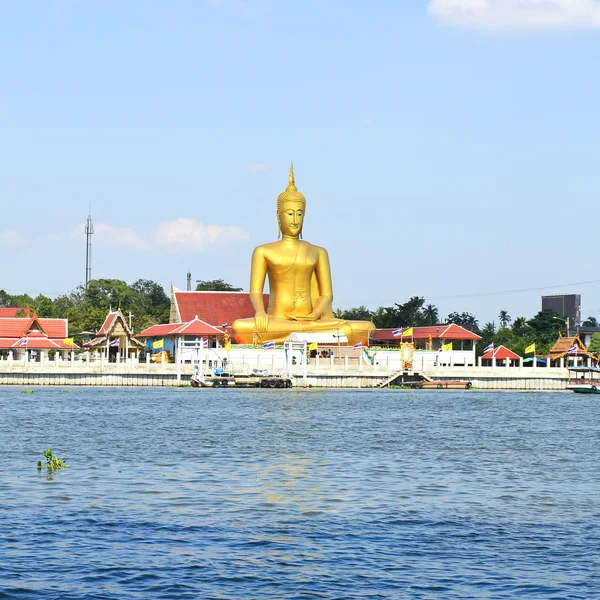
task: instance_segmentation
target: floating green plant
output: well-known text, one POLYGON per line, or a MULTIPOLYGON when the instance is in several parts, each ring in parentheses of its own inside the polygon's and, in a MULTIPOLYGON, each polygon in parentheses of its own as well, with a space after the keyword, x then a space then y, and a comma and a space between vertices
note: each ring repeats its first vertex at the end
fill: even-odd
POLYGON ((24 389, 20 391, 22 392, 20 393, 25 394, 33 394, 35 393, 34 390, 24 389))
POLYGON ((46 464, 44 465, 42 461, 38 461, 37 466, 38 470, 42 470, 45 465, 49 473, 51 473, 60 469, 67 466, 64 460, 55 456, 49 447, 44 453, 44 457, 46 458, 46 464))

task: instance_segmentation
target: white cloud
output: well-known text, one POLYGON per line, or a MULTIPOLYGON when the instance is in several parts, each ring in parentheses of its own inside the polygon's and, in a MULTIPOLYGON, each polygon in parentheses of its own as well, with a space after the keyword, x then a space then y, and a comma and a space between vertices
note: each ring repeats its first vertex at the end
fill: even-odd
POLYGON ((491 30, 571 29, 600 29, 600 0, 430 0, 427 11, 442 23, 474 29, 491 30))
POLYGON ((156 242, 161 245, 168 247, 186 247, 194 249, 201 249, 209 245, 226 243, 245 240, 249 238, 249 234, 237 226, 205 225, 192 218, 179 218, 174 221, 160 224, 157 231, 156 238, 156 242))
POLYGON ((23 241, 20 235, 14 230, 5 230, 2 234, 3 241, 10 245, 15 245, 19 244, 23 241))
MULTIPOLYGON (((116 228, 104 223, 94 224, 94 234, 92 240, 93 246, 106 246, 126 248, 143 251, 158 247, 163 247, 168 249, 183 248, 199 250, 212 245, 217 245, 232 242, 249 240, 249 234, 237 226, 207 225, 199 222, 194 218, 179 218, 173 221, 159 224, 155 232, 148 234, 141 234, 130 228, 116 228)), ((74 240, 78 242, 83 242, 85 235, 85 225, 81 224, 68 233, 47 236, 49 240, 54 241, 74 240)))
POLYGON ((250 164, 246 166, 246 168, 249 172, 254 173, 260 173, 268 171, 270 168, 268 164, 264 163, 259 163, 257 164, 250 164))

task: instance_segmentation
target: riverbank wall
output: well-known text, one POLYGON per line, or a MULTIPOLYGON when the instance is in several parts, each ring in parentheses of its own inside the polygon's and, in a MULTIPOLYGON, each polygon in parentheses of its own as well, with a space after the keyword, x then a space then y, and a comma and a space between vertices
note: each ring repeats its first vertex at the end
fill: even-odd
MULTIPOLYGON (((467 381, 476 389, 539 390, 564 390, 567 383, 568 373, 566 368, 486 367, 432 367, 421 372, 372 368, 361 365, 328 365, 328 369, 308 367, 305 375, 300 367, 292 376, 295 387, 333 388, 375 388, 383 386, 400 384, 403 378, 408 379, 421 375, 434 382, 467 381)), ((0 385, 35 386, 136 386, 169 387, 189 384, 192 370, 190 365, 183 365, 179 377, 175 364, 156 364, 135 362, 121 363, 88 364, 84 361, 64 361, 57 363, 32 363, 0 361, 0 385)))

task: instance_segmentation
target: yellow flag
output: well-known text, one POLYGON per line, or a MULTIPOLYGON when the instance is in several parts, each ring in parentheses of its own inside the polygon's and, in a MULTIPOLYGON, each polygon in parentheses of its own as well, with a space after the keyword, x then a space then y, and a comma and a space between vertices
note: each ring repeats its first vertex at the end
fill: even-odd
POLYGON ((153 348, 154 349, 160 349, 164 347, 164 338, 153 342, 152 346, 153 348))
POLYGON ((64 344, 66 345, 73 346, 74 344, 74 338, 70 337, 71 338, 65 338, 63 341, 64 344))
POLYGON ((229 340, 227 340, 224 345, 226 352, 230 352, 231 346, 231 341, 229 340))
POLYGON ((525 348, 525 353, 535 353, 535 343, 534 343, 525 348))
POLYGON ((443 345, 443 351, 452 351, 453 347, 452 341, 448 343, 443 345))
POLYGON ((402 336, 405 337, 412 337, 413 335, 413 329, 412 327, 403 331, 402 336))
POLYGON ((318 344, 317 342, 313 342, 308 344, 308 351, 317 350, 318 350, 318 344))

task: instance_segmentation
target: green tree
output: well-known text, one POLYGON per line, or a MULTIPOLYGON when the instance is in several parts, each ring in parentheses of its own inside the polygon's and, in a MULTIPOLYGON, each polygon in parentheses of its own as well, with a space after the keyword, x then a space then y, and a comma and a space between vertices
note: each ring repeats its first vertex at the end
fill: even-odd
POLYGON ((502 328, 506 328, 509 323, 510 323, 512 319, 511 317, 506 310, 501 310, 499 315, 499 319, 500 325, 502 328))
POLYGON ((372 314, 372 318, 373 322, 378 329, 392 328, 400 326, 400 318, 396 309, 392 307, 383 307, 379 306, 372 314))
POLYGON ((524 337, 526 336, 530 336, 534 335, 534 331, 530 325, 528 325, 527 320, 523 317, 519 317, 514 320, 512 325, 512 329, 515 335, 524 337))
POLYGON ((425 298, 414 296, 409 299, 406 303, 402 304, 395 303, 397 314, 398 322, 396 326, 406 326, 408 327, 421 326, 424 320, 423 313, 423 306, 425 302, 425 298))
POLYGON ((51 318, 55 317, 54 302, 49 298, 41 294, 39 294, 34 300, 34 308, 39 318, 51 318))
POLYGON ((423 325, 428 326, 437 325, 439 322, 439 311, 433 304, 429 304, 423 309, 422 313, 423 325))
POLYGON ((564 325, 562 320, 557 312, 551 309, 545 309, 540 311, 531 319, 527 323, 532 329, 534 333, 537 353, 540 354, 547 352, 559 336, 561 329, 564 325))
POLYGON ((11 306, 11 299, 13 297, 4 290, 0 290, 0 307, 7 307, 11 306))
POLYGON ((484 337, 492 339, 495 334, 496 330, 495 326, 493 322, 486 322, 481 331, 481 335, 484 337))
POLYGON ((27 294, 22 294, 20 295, 16 295, 10 296, 10 298, 8 306, 13 307, 27 308, 34 309, 34 301, 32 297, 27 294))
POLYGON ((170 300, 161 285, 153 281, 141 279, 132 284, 131 289, 135 294, 133 301, 132 313, 136 331, 140 331, 153 324, 168 322, 170 307, 170 300))
POLYGON ((596 354, 596 355, 600 354, 600 333, 594 333, 591 338, 590 343, 587 349, 589 353, 596 354))
POLYGON ((243 291, 243 288, 234 287, 230 284, 226 282, 222 279, 217 279, 215 280, 197 280, 196 292, 197 291, 243 291))
POLYGON ((449 314, 446 320, 447 324, 453 323, 463 327, 473 332, 478 333, 479 331, 479 326, 478 321, 476 317, 470 313, 466 312, 460 313, 454 312, 449 314))
POLYGON ((594 317, 588 317, 582 324, 582 326, 587 327, 598 327, 598 323, 596 318, 594 317))
POLYGON ((370 321, 372 317, 372 313, 365 306, 361 306, 357 308, 353 308, 345 310, 336 309, 335 316, 338 318, 349 320, 355 320, 370 321))

